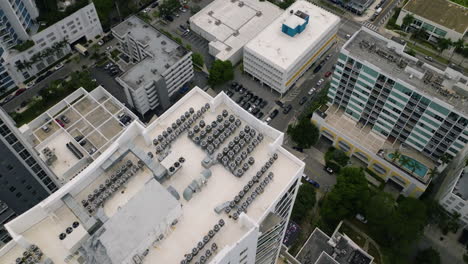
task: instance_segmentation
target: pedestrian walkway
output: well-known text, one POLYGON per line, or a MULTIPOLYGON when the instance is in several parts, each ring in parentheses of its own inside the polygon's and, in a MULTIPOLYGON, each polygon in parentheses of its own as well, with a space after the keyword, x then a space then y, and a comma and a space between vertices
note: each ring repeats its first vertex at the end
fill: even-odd
POLYGON ((377 32, 378 31, 378 27, 369 22, 365 21, 362 21, 361 23, 363 26, 368 28, 372 30, 377 32))

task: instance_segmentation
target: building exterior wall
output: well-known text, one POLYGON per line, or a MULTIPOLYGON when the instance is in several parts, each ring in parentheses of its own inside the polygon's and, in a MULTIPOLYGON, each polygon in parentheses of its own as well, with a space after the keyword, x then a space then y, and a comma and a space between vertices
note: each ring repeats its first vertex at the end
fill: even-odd
POLYGON ((401 195, 404 195, 418 198, 426 189, 429 182, 424 183, 416 179, 376 154, 370 151, 348 137, 327 124, 324 119, 319 116, 318 114, 314 113, 311 121, 316 124, 320 131, 321 136, 326 138, 333 142, 333 146, 345 152, 346 155, 355 157, 366 164, 367 168, 374 172, 386 182, 390 179, 402 187, 401 195))
POLYGON ((3 225, 15 216, 24 212, 44 199, 51 193, 57 190, 58 184, 55 180, 53 174, 40 159, 29 145, 23 138, 6 113, 0 110, 0 203, 5 206, 0 206, 0 246, 8 241, 9 237, 4 234, 3 225))
MULTIPOLYGON (((191 59, 192 53, 188 51, 181 59, 169 67, 165 72, 161 73, 161 78, 146 83, 142 83, 137 89, 131 87, 121 78, 117 77, 116 80, 124 89, 127 98, 127 102, 141 114, 143 115, 147 112, 154 109, 159 106, 163 107, 165 109, 170 106, 169 98, 173 95, 185 84, 192 79, 194 75, 193 68, 193 64, 191 59), (160 101, 164 99, 164 103, 160 101)), ((112 33, 120 43, 121 51, 127 55, 137 63, 152 55, 147 52, 144 45, 135 40, 128 34, 120 36, 114 32, 112 33)))
MULTIPOLYGON (((244 47, 244 57, 243 59, 244 71, 251 75, 262 83, 282 94, 286 93, 295 83, 315 62, 319 60, 324 53, 336 43, 336 35, 338 28, 338 23, 319 41, 311 45, 307 49, 304 53, 300 55, 292 65, 288 69, 284 69, 278 65, 272 63, 264 56, 255 52, 247 47, 244 47)), ((293 37, 290 41, 294 41, 293 37)))
POLYGON ((466 34, 466 30, 463 34, 461 33, 445 27, 435 22, 420 16, 409 11, 404 9, 402 9, 397 19, 396 24, 400 26, 403 24, 403 20, 406 15, 412 15, 414 18, 414 20, 410 26, 415 29, 424 28, 429 34, 429 40, 436 41, 440 38, 446 38, 451 40, 456 41, 464 38, 462 37, 466 34))
POLYGON ((395 80, 383 73, 373 65, 354 57, 342 50, 332 77, 331 86, 328 93, 328 101, 346 110, 346 114, 355 120, 365 125, 370 125, 374 131, 388 139, 396 139, 416 149, 433 160, 437 160, 446 153, 453 157, 468 143, 468 117, 439 99, 426 96, 413 87, 400 80, 395 80))
MULTIPOLYGON (((12 79, 15 85, 19 84, 32 77, 49 66, 53 64, 68 54, 72 51, 70 45, 83 37, 87 40, 93 40, 96 36, 104 34, 94 4, 92 3, 45 29, 31 36, 29 39, 33 41, 35 45, 24 51, 18 52, 15 50, 9 50, 5 51, 4 60, 1 64, 12 79), (21 64, 29 66, 17 66, 21 64)), ((12 84, 5 84, 6 89, 10 89, 15 86, 12 84)))
POLYGON ((0 21, 2 21, 0 28, 0 42, 7 48, 12 47, 22 40, 26 40, 29 38, 29 34, 34 27, 35 19, 39 16, 38 10, 33 0, 5 0, 0 2, 0 21))

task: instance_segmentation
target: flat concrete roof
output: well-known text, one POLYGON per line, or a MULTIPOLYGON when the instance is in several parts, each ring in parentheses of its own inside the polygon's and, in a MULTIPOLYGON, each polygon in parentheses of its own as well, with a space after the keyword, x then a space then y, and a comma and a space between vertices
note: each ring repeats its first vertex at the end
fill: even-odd
POLYGON ((458 196, 465 201, 468 201, 468 170, 466 167, 459 172, 459 176, 458 177, 457 182, 452 191, 452 193, 458 196))
POLYGON ((149 56, 137 63, 118 78, 122 79, 130 88, 137 89, 146 84, 160 79, 162 74, 170 67, 181 59, 188 51, 170 38, 149 24, 145 22, 136 16, 132 16, 112 29, 113 33, 123 37, 129 34, 132 38, 143 46, 145 51, 149 56))
POLYGON ((453 2, 448 0, 430 0, 430 5, 427 0, 411 0, 402 8, 412 13, 434 22, 445 27, 453 30, 463 35, 467 30, 468 26, 468 8, 464 7, 453 2))
POLYGON ((283 14, 274 21, 266 28, 246 45, 246 48, 262 56, 268 61, 277 67, 286 70, 312 46, 316 45, 325 35, 339 23, 340 19, 339 17, 317 6, 305 1, 296 1, 296 2, 283 12, 283 14), (303 32, 292 37, 282 32, 281 27, 293 14, 290 13, 291 10, 295 12, 300 11, 309 15, 309 23, 303 32))
POLYGON ((58 178, 60 182, 65 183, 76 175, 94 159, 98 157, 109 145, 113 141, 125 130, 125 126, 121 123, 118 117, 121 113, 130 116, 134 121, 138 118, 115 98, 102 87, 99 86, 92 91, 88 92, 81 88, 71 94, 26 125, 22 126, 20 130, 39 154, 39 156, 48 166, 58 178), (65 146, 70 142, 83 154, 83 158, 79 159, 65 146), (51 158, 46 154, 49 150, 55 158, 51 158), (63 117, 67 117, 68 123, 63 122, 63 117), (50 129, 45 132, 44 127, 50 129))
MULTIPOLYGON (((154 203, 159 203, 170 200, 173 205, 175 201, 167 190, 168 186, 174 188, 181 197, 175 204, 179 205, 183 217, 179 217, 162 240, 154 242, 156 233, 148 232, 140 236, 142 245, 126 245, 116 242, 101 243, 111 248, 106 252, 113 252, 121 247, 129 253, 143 246, 148 249, 142 263, 179 263, 219 220, 223 219, 226 224, 210 241, 216 243, 218 247, 217 253, 222 252, 223 248, 231 246, 254 227, 259 225, 266 219, 273 202, 286 192, 289 186, 303 171, 305 164, 281 147, 283 134, 257 119, 241 108, 226 95, 222 93, 213 98, 198 88, 194 88, 161 116, 146 127, 135 120, 100 156, 77 176, 44 201, 9 223, 7 227, 14 239, 22 239, 37 246, 55 263, 63 263, 65 258, 73 253, 66 246, 67 239, 59 240, 58 235, 74 222, 84 223, 68 205, 62 202, 63 197, 70 195, 79 204, 120 170, 130 160, 134 165, 143 160, 145 165, 139 169, 93 212, 90 217, 100 218, 104 225, 104 230, 110 222, 115 233, 122 229, 120 241, 125 241, 125 236, 131 228, 141 228, 147 230, 154 230, 166 226, 156 221, 140 221, 141 217, 129 218, 125 222, 113 218, 122 216, 122 212, 135 212, 140 215, 142 207, 147 209, 154 203), (240 120, 242 129, 247 125, 265 136, 249 155, 254 158, 255 162, 242 177, 237 177, 220 164, 209 167, 212 175, 191 200, 187 201, 182 197, 183 190, 205 170, 201 162, 208 154, 190 139, 185 131, 172 142, 169 153, 159 162, 160 155, 156 154, 152 140, 164 131, 191 107, 197 110, 208 103, 211 107, 197 122, 202 119, 208 124, 215 120, 225 110, 240 120), (272 157, 273 153, 278 154, 277 159, 267 172, 274 172, 274 178, 250 205, 246 213, 241 214, 241 219, 236 221, 223 212, 215 213, 214 208, 234 198, 252 178, 259 169, 272 157), (182 156, 186 159, 181 168, 171 177, 160 183, 155 180, 153 164, 168 168, 182 156), (148 191, 149 186, 158 192, 168 192, 158 198, 141 199, 148 191), (147 152, 152 152, 155 158, 148 158, 147 152), (150 204, 142 204, 140 208, 135 208, 144 201, 150 204)), ((4 252, 0 251, 0 263, 9 258, 11 249, 4 252)), ((219 147, 220 151, 241 131, 239 129, 219 147)), ((68 264, 79 264, 77 257, 72 256, 68 264)), ((96 249, 93 253, 102 257, 103 252, 96 249)), ((170 221, 174 215, 168 214, 165 220, 170 221)), ((93 235, 92 239, 102 239, 97 235, 93 235)), ((98 263, 117 263, 103 261, 98 263)), ((162 219, 156 214, 154 218, 162 219)))
POLYGON ((268 1, 250 0, 237 1, 225 0, 215 0, 190 18, 190 24, 195 25, 205 31, 216 40, 209 39, 214 46, 221 51, 215 56, 222 60, 227 60, 235 53, 242 49, 245 44, 253 38, 282 13, 282 9, 273 4, 268 1))
POLYGON ((468 77, 457 71, 448 67, 444 69, 437 68, 429 64, 425 63, 410 55, 404 53, 405 46, 384 37, 364 27, 361 30, 354 34, 348 42, 343 46, 342 50, 348 51, 350 55, 360 60, 371 64, 385 74, 393 79, 401 81, 409 85, 415 89, 421 94, 427 96, 436 102, 439 102, 448 108, 457 111, 466 115, 468 112, 468 77))

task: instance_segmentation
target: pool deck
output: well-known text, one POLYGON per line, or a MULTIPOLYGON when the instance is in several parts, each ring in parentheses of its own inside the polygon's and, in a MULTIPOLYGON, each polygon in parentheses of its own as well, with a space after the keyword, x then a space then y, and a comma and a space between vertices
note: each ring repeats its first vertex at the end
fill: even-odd
POLYGON ((420 153, 418 151, 411 148, 405 148, 399 144, 394 144, 392 148, 387 148, 383 149, 383 154, 379 155, 389 162, 393 164, 401 169, 411 176, 421 181, 426 182, 430 177, 428 173, 430 169, 436 167, 436 164, 431 160, 420 153), (401 165, 397 162, 393 162, 391 158, 388 155, 396 151, 394 150, 398 150, 401 155, 407 156, 417 161, 427 168, 426 174, 422 177, 416 174, 411 172, 411 170, 401 165))

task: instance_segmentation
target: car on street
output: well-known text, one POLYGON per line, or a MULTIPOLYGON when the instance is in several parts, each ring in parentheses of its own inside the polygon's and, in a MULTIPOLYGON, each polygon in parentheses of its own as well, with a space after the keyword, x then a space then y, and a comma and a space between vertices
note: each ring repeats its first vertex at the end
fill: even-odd
POLYGON ((350 34, 346 34, 345 38, 348 39, 352 36, 350 34))
POLYGON ((150 8, 145 8, 143 11, 143 13, 148 13, 150 10, 150 8))
POLYGON ((100 40, 97 42, 98 46, 103 46, 104 45, 104 41, 102 40, 100 40))
POLYGON ((309 177, 307 175, 303 174, 302 176, 304 180, 305 181, 311 184, 316 188, 320 188, 320 184, 314 180, 313 180, 309 177))
POLYGON ((2 103, 6 103, 12 100, 15 96, 14 94, 11 94, 9 95, 4 99, 2 103))
POLYGON ((17 96, 21 94, 26 91, 26 88, 20 88, 22 89, 18 89, 15 93, 15 96, 17 96))
POLYGON ((308 93, 308 95, 312 95, 316 90, 317 89, 313 87, 313 88, 310 89, 308 93))
POLYGON ((276 100, 275 103, 282 108, 284 104, 280 101, 278 100, 276 100))
POLYGON ((320 86, 324 81, 323 77, 322 79, 321 79, 317 82, 317 86, 320 86))
POLYGON ((433 58, 430 56, 426 56, 423 58, 430 62, 433 62, 433 58))
POLYGON ((300 105, 303 105, 306 101, 307 103, 308 98, 304 96, 304 97, 301 98, 299 102, 300 105))
POLYGON ((291 103, 290 105, 289 103, 283 110, 283 114, 287 114, 291 111, 292 107, 291 103))
POLYGON ((327 78, 330 76, 331 76, 332 72, 331 71, 327 71, 329 72, 325 73, 324 77, 327 78))
POLYGON ((322 65, 318 65, 313 71, 313 73, 316 73, 320 71, 322 67, 322 65))
POLYGON ((54 68, 56 70, 62 69, 61 68, 65 65, 62 63, 57 64, 54 68))

